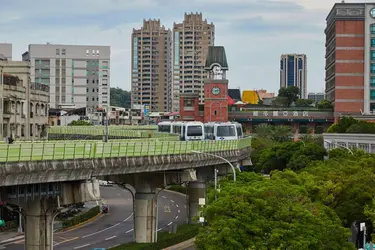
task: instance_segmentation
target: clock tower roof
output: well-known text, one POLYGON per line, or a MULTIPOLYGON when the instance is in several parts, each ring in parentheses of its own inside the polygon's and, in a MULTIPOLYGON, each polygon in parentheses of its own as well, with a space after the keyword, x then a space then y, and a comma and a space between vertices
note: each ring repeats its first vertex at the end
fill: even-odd
POLYGON ((222 46, 211 46, 209 47, 208 48, 208 53, 206 59, 205 66, 205 70, 209 70, 208 71, 212 70, 214 66, 220 66, 223 71, 227 71, 228 69, 228 65, 224 47, 222 46))

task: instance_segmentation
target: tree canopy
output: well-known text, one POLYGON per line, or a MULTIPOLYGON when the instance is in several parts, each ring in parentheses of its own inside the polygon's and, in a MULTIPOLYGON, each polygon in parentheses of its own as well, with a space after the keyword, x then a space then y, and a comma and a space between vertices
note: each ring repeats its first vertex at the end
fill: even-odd
POLYGON ((283 97, 287 99, 287 105, 289 106, 294 102, 295 102, 299 99, 300 95, 300 91, 298 87, 294 86, 289 86, 285 88, 285 87, 280 88, 278 93, 278 97, 283 97))
MULTIPOLYGON (((319 202, 314 202, 309 198, 307 189, 299 182, 293 183, 283 178, 275 178, 267 179, 253 173, 243 173, 239 175, 236 184, 229 179, 221 182, 221 190, 217 200, 213 200, 213 189, 209 194, 210 205, 203 211, 208 225, 202 228, 195 242, 198 249, 214 250, 219 249, 249 249, 253 250, 286 249, 333 249, 355 249, 353 245, 347 241, 350 234, 348 230, 343 227, 339 218, 332 209, 319 202)), ((290 179, 298 177, 296 173, 290 171, 283 173, 290 175, 290 179)))
POLYGON ((83 120, 75 120, 68 124, 68 126, 92 126, 92 125, 89 121, 83 120))
POLYGON ((130 92, 117 87, 118 88, 110 88, 110 104, 113 106, 128 108, 132 107, 131 106, 131 94, 130 92))
POLYGON ((338 123, 331 125, 327 131, 329 133, 363 133, 374 134, 375 132, 375 123, 368 122, 355 119, 351 117, 341 117, 338 123))

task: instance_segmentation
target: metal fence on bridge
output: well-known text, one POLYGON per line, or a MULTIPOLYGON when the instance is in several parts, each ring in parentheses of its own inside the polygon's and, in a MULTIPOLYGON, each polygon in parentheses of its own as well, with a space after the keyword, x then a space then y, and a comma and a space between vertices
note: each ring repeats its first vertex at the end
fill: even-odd
POLYGON ((12 144, 0 144, 0 162, 17 162, 47 160, 70 160, 79 159, 102 158, 145 156, 188 154, 193 151, 210 152, 215 152, 244 149, 251 146, 251 136, 237 140, 209 141, 173 141, 145 140, 141 141, 127 140, 120 140, 107 142, 93 141, 66 141, 56 142, 34 143, 12 144))

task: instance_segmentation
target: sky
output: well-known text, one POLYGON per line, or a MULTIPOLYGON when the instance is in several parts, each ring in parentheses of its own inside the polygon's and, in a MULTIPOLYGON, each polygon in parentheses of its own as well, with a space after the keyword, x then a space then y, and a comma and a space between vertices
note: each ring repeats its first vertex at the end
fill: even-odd
MULTIPOLYGON (((66 0, 62 1, 40 0, 0 0, 0 43, 5 42, 13 44, 13 60, 21 60, 21 54, 27 50, 28 44, 44 44, 48 42, 54 44, 111 45, 111 86, 129 90, 131 86, 131 37, 132 29, 141 27, 144 19, 160 19, 162 24, 169 28, 173 29, 173 22, 179 23, 183 21, 185 12, 202 12, 204 18, 215 24, 215 45, 225 47, 229 68, 227 75, 230 88, 240 88, 241 90, 266 89, 271 92, 276 92, 279 88, 279 75, 280 55, 287 53, 303 53, 307 55, 307 86, 308 92, 324 92, 324 63, 325 19, 335 2, 342 2, 334 0, 177 0, 66 0)), ((353 0, 345 2, 364 2, 353 0)))

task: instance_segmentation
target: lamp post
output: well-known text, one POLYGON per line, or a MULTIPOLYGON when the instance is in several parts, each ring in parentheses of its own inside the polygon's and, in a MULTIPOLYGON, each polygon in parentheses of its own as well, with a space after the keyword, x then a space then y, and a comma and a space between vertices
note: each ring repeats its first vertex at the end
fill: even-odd
MULTIPOLYGON (((233 172, 233 181, 236 182, 236 173, 235 168, 232 163, 228 160, 220 156, 213 154, 197 151, 190 151, 193 153, 201 154, 209 156, 215 157, 224 161, 229 164, 233 172)), ((215 175, 216 177, 216 172, 215 175)))
POLYGON ((353 151, 348 147, 344 146, 339 144, 335 141, 324 140, 324 142, 331 144, 332 143, 336 145, 338 147, 344 148, 345 149, 349 151, 350 153, 350 154, 354 155, 353 151))

